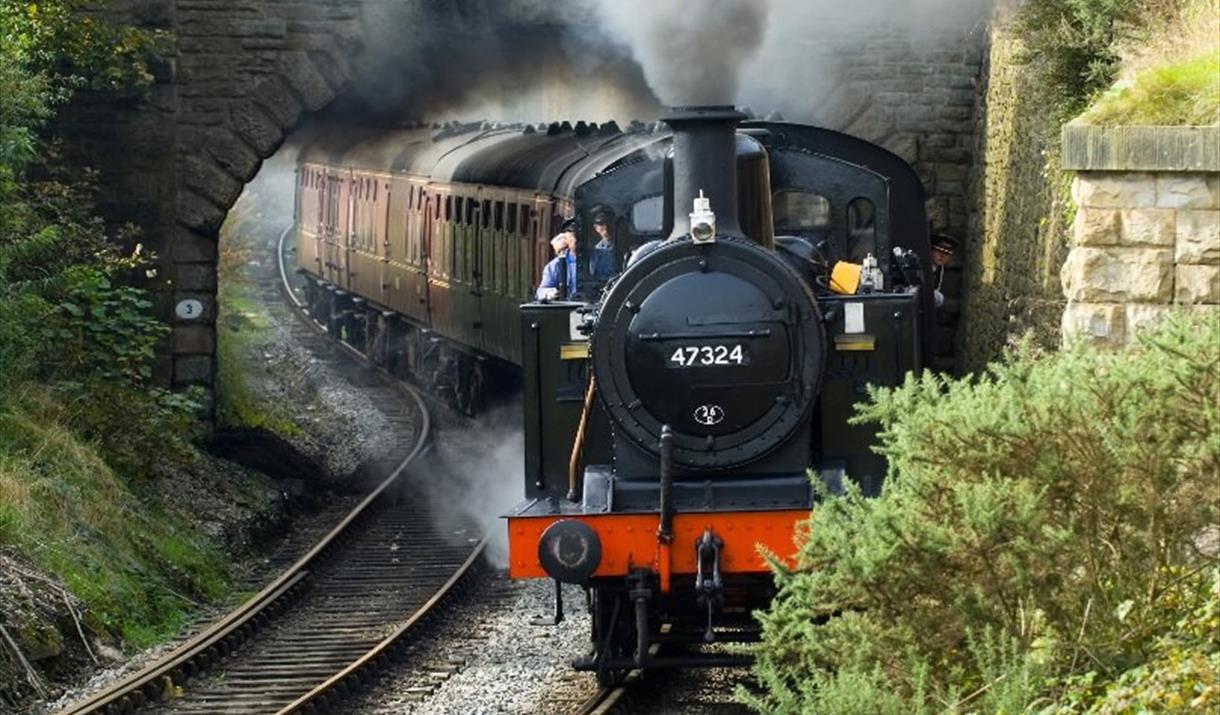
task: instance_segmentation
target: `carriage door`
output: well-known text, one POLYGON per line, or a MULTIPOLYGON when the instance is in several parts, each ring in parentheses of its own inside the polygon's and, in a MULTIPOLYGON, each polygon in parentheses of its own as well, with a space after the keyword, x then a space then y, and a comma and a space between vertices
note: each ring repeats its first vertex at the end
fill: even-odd
POLYGON ((334 274, 332 281, 341 287, 350 290, 350 254, 352 241, 353 227, 351 223, 354 181, 350 170, 337 175, 334 186, 336 191, 334 234, 334 274))
POLYGON ((342 182, 340 175, 328 173, 326 177, 326 221, 324 239, 325 278, 333 284, 340 284, 341 251, 343 227, 339 224, 341 213, 339 207, 343 194, 341 190, 342 182))
POLYGON ((422 195, 420 199, 421 210, 419 215, 420 245, 421 254, 419 263, 420 277, 420 284, 423 290, 423 299, 427 307, 430 327, 433 307, 433 297, 435 293, 432 289, 431 282, 433 255, 433 239, 434 228, 432 220, 432 214, 435 197, 421 186, 420 191, 422 195))
POLYGON ((392 273, 389 263, 391 259, 390 216, 391 182, 385 177, 378 176, 373 179, 374 189, 374 214, 372 221, 373 248, 376 258, 378 280, 376 285, 381 304, 388 306, 391 301, 392 273))

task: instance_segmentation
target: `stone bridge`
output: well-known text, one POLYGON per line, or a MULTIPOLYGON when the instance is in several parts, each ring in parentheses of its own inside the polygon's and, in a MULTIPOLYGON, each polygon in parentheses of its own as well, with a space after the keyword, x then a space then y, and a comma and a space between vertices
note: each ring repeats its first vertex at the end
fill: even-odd
MULTIPOLYGON (((67 111, 60 127, 78 161, 101 170, 104 189, 102 212, 112 223, 131 221, 142 228, 143 241, 161 257, 158 309, 174 329, 156 365, 160 380, 176 387, 214 383, 218 234, 223 220, 245 185, 304 118, 352 95, 381 96, 377 77, 394 79, 396 101, 428 103, 430 94, 459 95, 463 87, 444 87, 446 66, 454 62, 468 79, 496 69, 494 56, 483 68, 462 56, 494 39, 501 46, 517 32, 555 33, 555 20, 545 11, 556 4, 538 0, 125 0, 107 5, 118 20, 169 32, 175 39, 175 52, 153 67, 156 80, 146 98, 86 97, 67 111), (180 315, 173 307, 195 300, 203 311, 180 315)), ((817 43, 806 56, 823 72, 791 67, 791 96, 808 95, 811 116, 786 116, 834 127, 885 145, 914 163, 926 182, 933 226, 963 235, 967 225, 967 176, 974 162, 974 122, 986 37, 978 23, 945 29, 936 41, 914 43, 899 31, 817 43)), ((517 73, 514 87, 530 83, 529 71, 517 73)), ((416 106, 394 108, 410 118, 416 106)), ((937 352, 951 353, 951 335, 937 352)))

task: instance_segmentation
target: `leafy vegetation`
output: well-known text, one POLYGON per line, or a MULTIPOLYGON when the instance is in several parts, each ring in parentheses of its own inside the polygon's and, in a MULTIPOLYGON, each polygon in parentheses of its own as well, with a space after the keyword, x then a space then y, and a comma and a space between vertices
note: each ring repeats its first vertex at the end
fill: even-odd
MULTIPOLYGON (((125 409, 157 410, 155 404, 141 404, 129 393, 88 394, 95 406, 67 400, 53 388, 25 383, 9 400, 6 410, 0 414, 0 544, 14 550, 57 577, 85 604, 88 623, 99 632, 112 632, 139 648, 174 633, 192 604, 187 595, 214 599, 226 590, 227 556, 195 533, 181 518, 141 498, 130 482, 133 454, 119 460, 128 470, 116 470, 111 451, 83 435, 94 432, 116 440, 117 415, 107 414, 100 420, 94 412, 106 403, 125 409)), ((145 421, 127 416, 127 422, 139 426, 145 421)))
POLYGON ((1123 49, 1118 82, 1100 96, 1078 121, 1102 125, 1214 125, 1220 122, 1220 36, 1216 29, 1220 19, 1220 0, 1185 0, 1177 14, 1154 29, 1143 43, 1123 49))
POLYGON ((857 418, 881 425, 880 448, 890 461, 890 476, 879 498, 827 497, 809 520, 795 571, 778 568, 779 597, 762 619, 764 638, 755 672, 766 689, 762 696, 741 695, 761 712, 868 713, 1138 711, 1147 704, 1164 711, 1198 712, 1220 704, 1220 494, 1215 489, 1220 463, 1220 314, 1179 315, 1126 351, 1108 352, 1077 344, 1051 355, 1020 349, 976 379, 950 379, 925 373, 892 390, 879 390, 857 418))
POLYGON ((57 577, 85 604, 88 623, 99 632, 112 633, 139 647, 174 631, 193 597, 213 598, 227 588, 225 555, 161 501, 151 483, 165 473, 198 459, 190 440, 199 433, 200 394, 173 394, 151 384, 153 350, 169 329, 153 316, 150 296, 142 286, 155 277, 154 258, 141 248, 133 227, 108 228, 94 212, 97 177, 77 167, 64 168, 50 128, 57 111, 81 88, 138 97, 151 79, 149 65, 165 37, 111 24, 84 13, 81 1, 22 2, 0 0, 0 475, 0 548, 57 577))
POLYGON ((1129 86, 1119 86, 1102 96, 1081 118, 1088 124, 1109 125, 1216 125, 1220 120, 1220 46, 1216 51, 1183 61, 1147 70, 1137 75, 1129 86))
POLYGON ((1220 50, 1216 29, 1220 10, 1217 0, 1028 0, 1018 14, 1020 32, 1028 47, 1024 59, 1038 70, 1042 99, 1052 109, 1057 119, 1065 122, 1098 100, 1098 106, 1085 115, 1084 122, 1114 124, 1215 124, 1220 112, 1220 93, 1216 81, 1220 50))
POLYGON ((1078 113, 1090 100, 1114 81, 1120 64, 1122 44, 1144 36, 1148 27, 1161 24, 1177 10, 1178 0, 1029 0, 1022 5, 1018 16, 1019 30, 1027 45, 1026 61, 1037 67, 1041 80, 1042 98, 1059 117, 1065 119, 1078 113))

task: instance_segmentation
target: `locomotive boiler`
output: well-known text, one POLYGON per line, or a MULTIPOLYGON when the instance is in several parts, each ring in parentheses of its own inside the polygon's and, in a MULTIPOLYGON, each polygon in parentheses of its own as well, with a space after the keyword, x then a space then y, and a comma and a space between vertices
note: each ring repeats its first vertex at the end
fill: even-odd
MULTIPOLYGON (((921 369, 930 334, 932 309, 925 283, 929 239, 921 188, 910 167, 886 151, 846 137, 797 125, 749 122, 731 107, 680 108, 665 118, 673 137, 660 165, 665 231, 633 248, 622 272, 586 301, 526 304, 521 307, 527 499, 508 513, 510 576, 547 578, 588 590, 593 625, 591 653, 576 665, 595 672, 607 684, 631 669, 736 664, 743 659, 699 644, 751 638, 750 610, 765 605, 774 591, 766 554, 791 559, 797 525, 815 509, 819 482, 832 493, 852 479, 866 493, 877 493, 886 470, 883 460, 871 450, 872 430, 847 421, 870 386, 897 384, 908 371, 921 369)), ((603 173, 575 191, 576 207, 590 213, 638 190, 641 174, 629 164, 603 173)))

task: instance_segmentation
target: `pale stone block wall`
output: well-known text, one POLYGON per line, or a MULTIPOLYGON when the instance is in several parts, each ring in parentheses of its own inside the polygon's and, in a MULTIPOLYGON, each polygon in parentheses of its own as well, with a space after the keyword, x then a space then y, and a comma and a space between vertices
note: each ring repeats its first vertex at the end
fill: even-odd
POLYGON ((1158 323, 1175 306, 1193 306, 1197 309, 1220 310, 1220 163, 1215 155, 1220 129, 1118 128, 1066 127, 1064 134, 1065 167, 1076 170, 1071 193, 1077 207, 1071 248, 1060 275, 1067 304, 1061 321, 1064 335, 1081 335, 1117 346, 1131 341, 1139 329, 1158 323))

